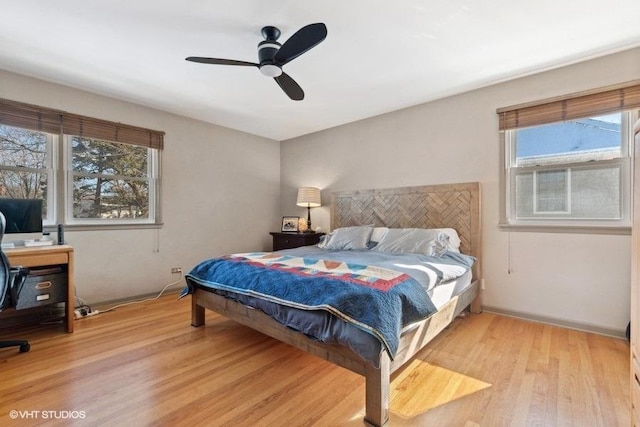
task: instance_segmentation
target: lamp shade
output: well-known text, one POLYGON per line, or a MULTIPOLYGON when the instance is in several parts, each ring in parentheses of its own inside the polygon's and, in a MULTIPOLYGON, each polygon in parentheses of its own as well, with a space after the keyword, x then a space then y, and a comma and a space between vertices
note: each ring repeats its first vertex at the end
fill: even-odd
POLYGON ((313 187, 302 187, 298 189, 297 202, 297 206, 306 207, 317 207, 321 206, 321 200, 320 189, 313 187))

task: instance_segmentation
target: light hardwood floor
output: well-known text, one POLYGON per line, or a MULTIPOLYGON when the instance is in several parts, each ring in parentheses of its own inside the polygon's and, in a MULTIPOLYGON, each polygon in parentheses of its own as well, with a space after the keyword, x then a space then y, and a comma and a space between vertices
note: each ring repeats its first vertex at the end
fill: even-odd
MULTIPOLYGON (((190 298, 177 301, 175 294, 147 303, 121 308, 116 311, 77 321, 74 334, 63 333, 63 324, 10 332, 0 329, 0 338, 29 338, 33 349, 21 355, 16 349, 0 349, 0 426, 46 425, 273 426, 363 426, 364 380, 359 376, 208 312, 205 327, 190 327, 190 298), (50 418, 70 415, 82 416, 74 420, 50 418), (10 418, 10 410, 22 411, 15 420, 10 418)), ((410 368, 399 373, 392 383, 391 426, 629 426, 629 347, 626 341, 486 313, 460 318, 417 355, 410 368), (425 411, 434 402, 442 404, 425 411)))

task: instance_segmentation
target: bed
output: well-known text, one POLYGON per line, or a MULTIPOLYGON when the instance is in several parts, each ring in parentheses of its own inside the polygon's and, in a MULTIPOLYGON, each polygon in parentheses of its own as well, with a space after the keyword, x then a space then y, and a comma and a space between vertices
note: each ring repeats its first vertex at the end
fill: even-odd
MULTIPOLYGON (((355 318, 355 323, 344 321, 339 312, 323 309, 310 311, 310 304, 283 308, 279 295, 267 299, 254 297, 263 293, 246 292, 236 287, 217 286, 212 290, 206 281, 198 280, 198 265, 187 277, 188 289, 192 296, 192 325, 197 327, 205 324, 205 309, 209 309, 247 326, 364 376, 365 380, 365 422, 374 426, 384 426, 389 420, 389 394, 391 374, 402 366, 468 307, 473 312, 480 312, 481 306, 479 285, 481 276, 480 231, 480 196, 478 183, 453 184, 338 192, 332 194, 331 211, 331 229, 360 230, 367 226, 395 229, 454 229, 457 233, 460 256, 447 250, 428 254, 438 257, 440 264, 471 260, 468 271, 452 280, 445 280, 428 290, 432 307, 420 301, 407 309, 420 320, 405 318, 396 336, 387 333, 386 323, 369 327, 368 319, 355 318), (328 319, 336 324, 338 335, 347 336, 346 341, 329 339, 315 334, 317 323, 326 324, 328 319), (309 329, 286 323, 291 311, 306 317, 295 321, 310 325, 309 329)), ((271 274, 274 265, 281 270, 304 268, 324 277, 329 274, 307 266, 323 258, 315 246, 271 253, 240 254, 202 262, 219 268, 253 268, 258 264, 271 274)), ((359 258, 362 247, 345 255, 346 259, 338 259, 340 251, 331 252, 332 268, 356 268, 359 276, 376 283, 391 283, 389 290, 410 293, 398 299, 416 301, 415 286, 415 275, 405 273, 399 269, 389 270, 373 267, 371 277, 367 276, 359 258)), ((321 280, 305 276, 302 280, 321 280)), ((229 270, 229 277, 234 277, 235 271, 229 270)))

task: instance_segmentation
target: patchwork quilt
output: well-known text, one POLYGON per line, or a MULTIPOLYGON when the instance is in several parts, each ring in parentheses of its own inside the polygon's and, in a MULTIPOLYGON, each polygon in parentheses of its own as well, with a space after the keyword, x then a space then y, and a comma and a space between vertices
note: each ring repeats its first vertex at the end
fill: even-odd
POLYGON ((325 310, 376 337, 393 359, 397 349, 401 330, 404 325, 427 317, 437 311, 421 284, 408 274, 376 266, 337 261, 299 257, 278 253, 257 252, 242 254, 236 254, 204 261, 198 265, 186 276, 188 287, 185 294, 191 291, 194 284, 213 289, 237 293, 304 310, 325 310))

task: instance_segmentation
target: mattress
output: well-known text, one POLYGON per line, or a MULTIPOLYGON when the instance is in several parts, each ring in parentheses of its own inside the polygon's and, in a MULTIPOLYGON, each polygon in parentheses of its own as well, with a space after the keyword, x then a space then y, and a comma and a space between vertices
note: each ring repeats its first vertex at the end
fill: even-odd
POLYGON ((440 284, 429 291, 428 293, 434 305, 439 309, 453 297, 462 293, 472 284, 472 272, 469 270, 461 276, 457 278, 440 284))

